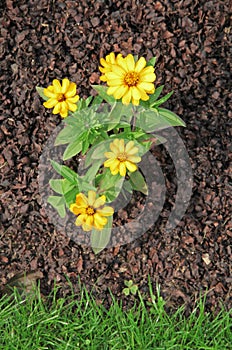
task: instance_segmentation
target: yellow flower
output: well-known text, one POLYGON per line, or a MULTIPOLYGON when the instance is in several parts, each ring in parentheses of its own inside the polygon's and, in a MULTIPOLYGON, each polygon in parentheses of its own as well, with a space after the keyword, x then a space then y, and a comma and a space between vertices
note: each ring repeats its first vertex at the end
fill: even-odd
POLYGON ((115 55, 112 51, 109 55, 107 55, 105 59, 103 58, 100 59, 100 64, 104 67, 99 66, 99 70, 104 74, 100 77, 100 81, 101 80, 105 82, 107 81, 105 74, 105 73, 113 71, 111 69, 113 64, 118 64, 118 60, 123 57, 121 56, 123 55, 119 54, 115 57, 115 55))
POLYGON ((139 105, 140 99, 144 101, 148 100, 149 98, 148 94, 153 94, 155 90, 154 83, 156 76, 154 72, 154 67, 150 66, 146 66, 146 60, 142 56, 136 63, 133 56, 130 54, 125 57, 119 57, 112 63, 110 68, 106 67, 104 79, 109 87, 107 91, 107 95, 113 95, 115 99, 122 99, 122 103, 126 105, 132 102, 133 105, 139 105))
POLYGON ((76 226, 82 226, 84 231, 90 231, 94 228, 98 230, 102 230, 107 223, 107 216, 113 215, 114 211, 113 207, 107 206, 103 207, 104 203, 105 205, 106 197, 103 195, 96 199, 96 192, 92 191, 88 191, 88 198, 83 193, 79 193, 76 197, 76 202, 70 205, 70 211, 78 216, 75 222, 76 226))
POLYGON ((57 79, 54 79, 51 85, 44 89, 44 95, 50 98, 47 101, 43 103, 44 107, 49 108, 53 108, 53 114, 57 114, 60 113, 61 117, 64 118, 68 116, 68 112, 69 110, 73 112, 75 112, 77 108, 76 102, 78 102, 79 98, 79 97, 76 93, 76 84, 72 82, 71 82, 66 78, 62 80, 62 86, 60 83, 57 79))
POLYGON ((138 152, 138 148, 134 146, 134 142, 130 141, 125 145, 123 139, 116 139, 110 144, 110 148, 112 152, 107 152, 104 154, 108 159, 104 163, 104 167, 109 167, 112 175, 116 175, 119 172, 121 176, 126 176, 126 172, 127 168, 130 172, 133 172, 137 170, 137 165, 134 163, 137 163, 141 161, 141 157, 134 155, 138 152))

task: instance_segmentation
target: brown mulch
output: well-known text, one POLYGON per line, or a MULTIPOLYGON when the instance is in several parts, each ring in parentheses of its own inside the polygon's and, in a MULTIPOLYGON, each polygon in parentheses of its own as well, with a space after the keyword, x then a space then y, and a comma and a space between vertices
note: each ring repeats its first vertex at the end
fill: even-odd
POLYGON ((232 29, 230 20, 232 15, 229 0, 183 0, 179 1, 95 0, 74 1, 30 0, 4 1, 0 2, 0 149, 0 170, 1 174, 0 193, 1 226, 0 241, 0 268, 1 284, 5 284, 16 272, 38 270, 42 272, 41 287, 44 294, 50 291, 56 278, 62 296, 71 292, 66 276, 72 281, 75 293, 79 291, 78 278, 93 292, 99 302, 109 306, 111 299, 108 289, 125 305, 130 305, 130 298, 123 296, 124 281, 131 279, 137 284, 141 293, 148 293, 148 274, 155 288, 158 282, 168 306, 175 308, 184 303, 190 311, 195 300, 207 291, 206 305, 209 311, 218 310, 222 302, 227 308, 231 308, 231 263, 232 259, 231 244, 232 231, 231 212, 231 179, 229 171, 231 156, 232 113, 229 108, 231 100, 230 82, 232 29), (60 122, 60 117, 53 115, 42 106, 42 102, 35 90, 35 86, 48 86, 54 78, 60 79, 67 77, 78 84, 78 92, 83 98, 92 93, 91 84, 99 83, 99 58, 112 51, 137 54, 148 59, 157 55, 157 86, 165 84, 165 92, 175 90, 174 94, 165 106, 180 115, 187 124, 186 128, 177 128, 190 156, 193 174, 193 191, 190 203, 184 216, 178 226, 169 233, 164 227, 175 199, 176 184, 173 164, 163 146, 157 146, 154 152, 162 167, 167 187, 167 195, 163 210, 153 228, 131 243, 107 249, 95 256, 89 247, 78 245, 56 229, 47 217, 38 189, 38 166, 45 142, 60 122))

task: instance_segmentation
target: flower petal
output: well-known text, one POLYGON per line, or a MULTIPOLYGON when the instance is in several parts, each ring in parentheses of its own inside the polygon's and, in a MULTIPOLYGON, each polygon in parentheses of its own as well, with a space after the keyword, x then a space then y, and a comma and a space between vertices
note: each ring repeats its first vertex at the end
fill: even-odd
POLYGON ((110 169, 111 173, 113 173, 117 170, 118 173, 118 170, 117 169, 119 169, 120 161, 117 159, 116 158, 113 164, 112 162, 112 166, 111 164, 110 169))
POLYGON ((156 75, 153 73, 149 73, 151 74, 140 74, 140 81, 143 82, 154 82, 156 79, 156 75))
POLYGON ((118 79, 119 77, 122 78, 123 78, 126 73, 125 66, 124 68, 125 64, 124 66, 117 64, 115 64, 111 66, 111 68, 112 74, 111 72, 107 73, 106 72, 107 79, 109 74, 109 78, 111 75, 112 77, 116 75, 118 79))
POLYGON ((107 77, 107 82, 108 86, 113 87, 118 87, 122 85, 123 85, 123 80, 121 78, 109 80, 107 77))
POLYGON ((121 176, 125 176, 126 174, 126 164, 125 163, 127 162, 120 162, 119 167, 119 172, 121 176))
POLYGON ((109 95, 113 95, 118 88, 118 86, 110 86, 107 90, 107 94, 109 95))
POLYGON ((114 175, 118 174, 119 170, 119 167, 117 167, 114 169, 110 168, 111 174, 114 175))
POLYGON ((104 76, 100 76, 100 80, 104 82, 108 81, 107 80, 105 76, 104 74, 104 76))
POLYGON ((129 162, 131 161, 126 161, 125 164, 126 168, 131 172, 133 172, 137 170, 137 165, 133 163, 129 162))
POLYGON ((87 225, 91 227, 93 225, 94 219, 93 215, 87 215, 86 221, 86 225, 87 225))
POLYGON ((141 99, 141 97, 140 90, 136 88, 138 87, 134 86, 132 87, 131 88, 132 94, 132 98, 137 100, 141 99))
POLYGON ((141 161, 141 157, 137 156, 130 155, 132 156, 128 156, 127 160, 134 163, 139 163, 141 161))
POLYGON ((78 207, 80 207, 87 208, 88 206, 88 200, 84 194, 82 193, 80 193, 76 195, 76 203, 78 207))
POLYGON ((60 113, 61 105, 62 104, 58 102, 55 106, 52 113, 55 114, 56 114, 60 113))
POLYGON ((96 213, 98 213, 102 216, 112 216, 114 214, 114 210, 113 208, 109 206, 106 206, 101 209, 96 211, 96 213))
POLYGON ((44 88, 43 93, 44 91, 44 95, 50 98, 56 98, 57 96, 57 95, 53 90, 55 89, 52 89, 52 92, 50 88, 49 90, 49 86, 48 88, 44 88))
POLYGON ((93 206, 94 203, 96 198, 96 192, 92 190, 91 190, 89 191, 88 192, 88 202, 89 206, 93 206))
POLYGON ((116 156, 119 151, 118 143, 118 139, 116 139, 110 144, 110 148, 112 152, 113 152, 116 156))
POLYGON ((127 69, 127 71, 134 71, 135 67, 135 63, 134 58, 132 54, 128 54, 125 58, 125 62, 127 69))
POLYGON ((73 103, 72 103, 68 100, 66 100, 67 106, 68 104, 68 109, 73 112, 75 112, 77 109, 77 105, 73 103))
POLYGON ((139 152, 137 151, 139 150, 138 147, 134 147, 132 148, 127 152, 127 156, 129 157, 139 152))
POLYGON ((54 92, 57 93, 61 93, 61 85, 59 81, 60 80, 54 79, 52 83, 53 83, 54 88, 54 92))
POLYGON ((144 68, 146 65, 146 61, 144 57, 142 57, 136 62, 135 69, 134 68, 135 72, 141 72, 144 68))
POLYGON ((67 101, 64 101, 59 104, 61 104, 60 113, 61 117, 65 118, 66 116, 67 118, 68 112, 68 106, 66 102, 67 101))
POLYGON ((149 74, 147 75, 154 73, 154 67, 150 66, 145 67, 140 73, 140 76, 143 77, 143 76, 149 74))
POLYGON ((114 164, 116 167, 119 163, 119 159, 118 161, 116 158, 112 158, 107 160, 104 162, 104 167, 109 167, 113 166, 114 168, 114 164))
POLYGON ((100 207, 104 205, 106 200, 106 199, 105 195, 102 195, 102 196, 96 199, 93 205, 94 210, 95 209, 100 207))
POLYGON ((66 78, 65 77, 62 81, 61 93, 64 94, 68 91, 70 83, 70 81, 66 78))
POLYGON ((43 103, 44 107, 49 108, 53 108, 58 102, 58 100, 54 98, 50 98, 50 99, 46 101, 43 103))
POLYGON ((103 217, 98 213, 95 213, 94 216, 94 227, 97 229, 101 230, 107 223, 107 218, 103 217))
POLYGON ((139 104, 139 99, 134 99, 132 96, 132 101, 131 101, 133 105, 138 106, 139 104))
POLYGON ((104 154, 106 158, 115 158, 115 154, 112 152, 105 152, 104 154))
POLYGON ((128 86, 125 86, 121 85, 121 87, 120 85, 116 91, 115 91, 114 95, 115 99, 119 99, 123 97, 122 96, 128 91, 128 86))
POLYGON ((85 224, 85 222, 87 218, 87 214, 82 214, 78 216, 75 222, 76 227, 77 226, 81 226, 84 222, 85 224))
POLYGON ((139 89, 144 89, 146 92, 154 90, 154 84, 149 82, 141 82, 137 85, 139 89))
POLYGON ((128 105, 130 103, 131 99, 131 88, 129 88, 127 92, 122 98, 122 102, 124 105, 128 105))
POLYGON ((118 148, 120 153, 123 153, 125 150, 124 139, 119 139, 118 142, 118 148))
MULTIPOLYGON (((128 152, 134 148, 135 148, 134 145, 134 141, 130 141, 126 144, 125 149, 125 151, 128 155, 128 152)), ((138 148, 137 149, 138 151, 138 148)))
POLYGON ((70 97, 66 100, 72 103, 74 103, 78 102, 79 98, 79 95, 77 95, 73 97, 70 97))
POLYGON ((144 90, 145 89, 143 89, 138 85, 137 84, 137 89, 139 89, 141 95, 141 99, 144 101, 148 100, 149 98, 149 97, 144 90))
POLYGON ((77 203, 74 203, 70 205, 70 208, 69 208, 72 213, 76 215, 84 214, 85 212, 85 208, 80 208, 75 204, 77 203))
POLYGON ((68 98, 72 97, 76 95, 76 84, 72 82, 70 82, 68 87, 65 93, 64 93, 66 98, 68 98))

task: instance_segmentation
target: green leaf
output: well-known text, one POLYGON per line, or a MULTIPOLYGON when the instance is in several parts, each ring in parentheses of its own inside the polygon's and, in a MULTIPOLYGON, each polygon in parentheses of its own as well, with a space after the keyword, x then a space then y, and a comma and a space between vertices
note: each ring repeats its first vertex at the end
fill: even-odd
POLYGON ((148 195, 148 188, 144 178, 140 171, 137 170, 137 171, 130 173, 130 180, 129 180, 133 189, 137 191, 139 191, 146 195, 148 195))
POLYGON ((106 113, 106 115, 104 118, 104 123, 107 124, 108 124, 108 126, 107 130, 109 131, 117 127, 123 116, 123 120, 126 120, 128 123, 129 124, 132 118, 133 112, 132 108, 134 107, 131 105, 124 105, 120 102, 115 102, 112 107, 110 112, 108 113, 106 113))
POLYGON ((131 287, 133 285, 133 281, 131 280, 127 281, 124 281, 124 283, 127 287, 131 287))
POLYGON ((100 176, 100 181, 98 181, 97 186, 98 187, 100 192, 104 192, 109 189, 111 189, 117 187, 118 183, 121 179, 124 179, 124 176, 123 178, 119 175, 121 174, 112 175, 109 169, 107 168, 105 168, 104 172, 100 176))
POLYGON ((50 98, 46 96, 45 96, 44 92, 44 88, 42 87, 36 87, 36 89, 41 98, 42 98, 46 101, 50 98))
POLYGON ((71 158, 76 155, 81 151, 82 147, 82 141, 80 141, 80 138, 77 138, 77 139, 69 144, 66 149, 63 155, 63 159, 64 161, 71 158))
POLYGON ((92 147, 89 151, 86 156, 85 163, 85 167, 86 167, 90 166, 93 162, 93 158, 95 160, 101 159, 103 162, 104 158, 106 161, 106 157, 104 155, 105 152, 109 151, 109 144, 113 141, 109 139, 108 139, 92 147))
POLYGON ((82 131, 82 130, 79 126, 67 125, 59 132, 59 133, 56 138, 55 142, 55 146, 61 145, 65 144, 70 143, 77 139, 77 138, 80 134, 82 131))
POLYGON ((172 126, 186 126, 185 122, 177 115, 173 112, 167 109, 163 108, 157 108, 159 115, 164 119, 162 120, 167 120, 168 124, 172 126))
POLYGON ((53 167, 57 172, 58 173, 65 178, 70 182, 75 185, 78 185, 78 181, 79 175, 72 170, 68 167, 60 164, 52 160, 51 159, 51 163, 53 167))
POLYGON ((130 293, 130 289, 128 288, 124 288, 122 291, 125 296, 128 296, 130 293))
POLYGON ((154 67, 156 63, 157 58, 155 57, 153 57, 147 62, 147 66, 153 66, 154 67))
POLYGON ((76 196, 79 192, 80 194, 80 190, 78 186, 74 186, 72 189, 65 193, 64 194, 63 196, 66 203, 69 208, 72 203, 75 203, 76 196))
POLYGON ((121 177, 121 179, 119 179, 115 185, 115 186, 110 187, 109 189, 104 192, 105 196, 106 196, 106 200, 107 202, 111 202, 117 198, 122 189, 122 186, 124 181, 124 177, 121 177))
POLYGON ((123 184, 122 191, 122 193, 126 199, 127 197, 126 193, 125 195, 124 192, 125 191, 129 193, 133 193, 133 189, 129 180, 125 180, 123 184))
POLYGON ((90 144, 88 138, 87 139, 88 135, 89 134, 87 134, 85 139, 83 140, 82 145, 82 154, 84 155, 87 151, 89 147, 90 144))
POLYGON ((97 160, 93 162, 90 167, 87 171, 84 177, 86 181, 91 183, 94 179, 102 163, 102 161, 101 160, 97 160))
POLYGON ((101 96, 97 95, 98 96, 95 96, 92 102, 91 106, 98 105, 100 105, 102 103, 103 99, 101 96))
POLYGON ((74 112, 74 115, 77 114, 75 112, 79 112, 81 110, 86 108, 86 101, 82 98, 80 99, 79 100, 77 104, 77 111, 74 112))
POLYGON ((86 181, 85 176, 83 178, 82 176, 79 180, 79 186, 80 192, 85 192, 85 193, 89 191, 89 190, 93 190, 93 191, 97 192, 97 190, 95 186, 93 185, 88 181, 86 181))
POLYGON ((63 218, 64 218, 66 214, 66 210, 65 201, 63 197, 57 196, 49 196, 47 200, 47 202, 53 206, 57 211, 60 217, 63 218))
POLYGON ((174 92, 175 91, 172 91, 170 92, 160 99, 155 101, 153 104, 150 104, 151 107, 157 107, 165 102, 171 97, 174 92))
POLYGON ((112 227, 113 217, 114 216, 109 216, 111 217, 107 217, 107 221, 108 220, 106 225, 101 231, 94 229, 91 232, 90 243, 91 241, 91 246, 95 254, 97 254, 103 250, 106 247, 110 240, 112 227))
POLYGON ((167 110, 165 110, 171 113, 169 114, 165 112, 160 113, 161 108, 151 108, 153 109, 148 109, 141 113, 139 115, 136 122, 136 126, 141 128, 145 131, 149 133, 173 126, 184 126, 183 122, 178 116, 171 112, 167 110))
POLYGON ((56 192, 60 194, 64 194, 74 188, 75 185, 71 183, 66 179, 51 179, 49 182, 50 185, 52 189, 56 192))
POLYGON ((62 181, 62 179, 50 179, 49 182, 49 184, 53 191, 54 191, 60 194, 63 194, 62 181))
POLYGON ((152 105, 159 97, 163 90, 164 86, 165 85, 163 85, 159 86, 158 88, 156 88, 154 93, 153 94, 149 96, 149 105, 152 105))
POLYGON ((138 57, 140 56, 136 55, 133 55, 135 63, 138 61, 138 57))
POLYGON ((124 288, 122 291, 125 296, 128 296, 130 293, 130 289, 128 288, 124 288))
POLYGON ((86 108, 87 107, 88 107, 93 99, 93 96, 89 96, 85 101, 86 108))
POLYGON ((108 87, 100 85, 92 85, 92 88, 96 91, 97 91, 100 96, 107 102, 110 103, 110 104, 115 102, 115 98, 114 97, 107 94, 108 87))
POLYGON ((130 289, 131 293, 134 295, 136 295, 138 288, 138 286, 137 285, 133 285, 130 289))

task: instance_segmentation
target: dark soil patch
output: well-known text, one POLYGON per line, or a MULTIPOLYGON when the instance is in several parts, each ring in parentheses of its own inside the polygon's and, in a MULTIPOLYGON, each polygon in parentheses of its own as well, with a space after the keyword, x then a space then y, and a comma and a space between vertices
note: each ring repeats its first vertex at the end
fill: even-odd
MULTIPOLYGON (((184 302, 189 310, 200 293, 207 291, 207 308, 212 311, 219 308, 221 301, 227 308, 231 308, 231 227, 231 180, 229 170, 231 155, 232 112, 229 108, 231 100, 230 82, 231 46, 231 9, 227 0, 140 1, 134 0, 105 1, 95 0, 76 1, 26 0, 2 0, 0 6, 0 83, 1 102, 0 111, 0 134, 1 150, 0 157, 1 185, 0 189, 1 207, 0 271, 2 284, 19 271, 40 270, 45 277, 40 282, 44 295, 52 288, 55 278, 60 288, 60 296, 71 292, 65 274, 73 282, 74 290, 78 292, 78 276, 88 289, 92 289, 98 300, 108 305, 112 301, 107 288, 127 306, 129 298, 122 295, 125 280, 133 279, 141 292, 148 293, 147 278, 150 274, 153 285, 160 284, 162 294, 169 306, 175 308, 184 302), (137 54, 148 59, 157 55, 157 86, 165 83, 165 92, 175 89, 175 93, 165 105, 186 120, 187 128, 177 128, 191 159, 194 181, 191 202, 179 225, 172 232, 167 232, 165 225, 175 201, 176 183, 173 164, 163 146, 156 147, 153 152, 159 162, 164 174, 167 190, 165 205, 155 225, 141 237, 129 244, 108 249, 96 256, 86 247, 80 246, 55 229, 48 219, 38 191, 38 163, 46 140, 60 122, 60 118, 45 110, 35 90, 35 86, 48 86, 54 78, 61 79, 66 76, 78 84, 78 92, 83 98, 93 92, 90 84, 99 83, 98 59, 111 51, 137 54)), ((123 221, 128 213, 121 211, 123 221)))

